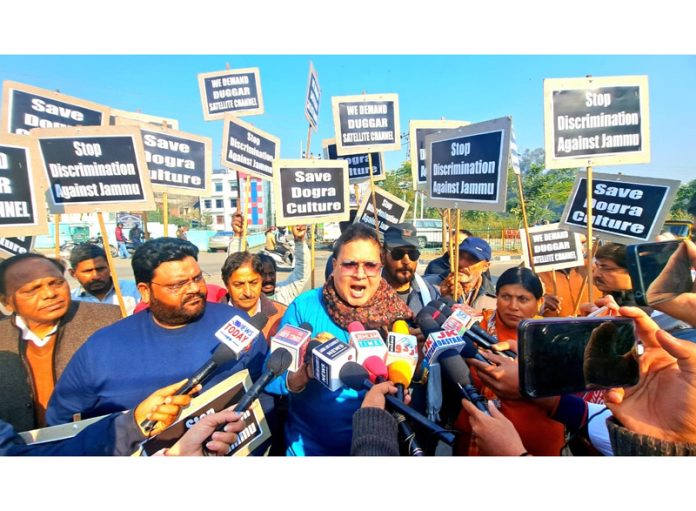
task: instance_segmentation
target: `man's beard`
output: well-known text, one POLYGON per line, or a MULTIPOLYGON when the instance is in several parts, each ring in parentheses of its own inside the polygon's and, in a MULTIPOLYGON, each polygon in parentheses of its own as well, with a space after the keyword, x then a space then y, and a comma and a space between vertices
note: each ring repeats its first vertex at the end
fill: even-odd
POLYGON ((206 293, 194 293, 186 295, 182 301, 182 306, 171 306, 159 301, 151 294, 150 303, 150 310, 159 323, 171 326, 178 326, 190 323, 202 316, 205 310, 206 302, 206 293), (192 310, 183 308, 184 304, 199 297, 202 299, 201 305, 192 310))
POLYGON ((91 294, 106 292, 111 289, 112 285, 112 281, 110 280, 106 282, 102 281, 94 280, 83 286, 86 291, 91 294))
POLYGON ((405 269, 401 268, 389 275, 392 280, 399 285, 404 285, 411 282, 414 277, 414 272, 410 271, 410 269, 405 269))

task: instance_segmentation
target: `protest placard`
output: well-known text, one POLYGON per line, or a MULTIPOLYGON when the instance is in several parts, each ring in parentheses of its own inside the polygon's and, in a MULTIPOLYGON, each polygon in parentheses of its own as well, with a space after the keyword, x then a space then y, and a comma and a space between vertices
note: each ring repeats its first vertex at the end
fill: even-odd
POLYGON ((112 127, 90 127, 37 129, 31 132, 38 140, 43 169, 48 181, 49 193, 47 194, 49 209, 52 213, 70 213, 117 212, 125 210, 146 211, 155 209, 140 129, 130 126, 112 127))
POLYGON ((511 123, 510 116, 486 121, 425 136, 429 204, 436 207, 492 211, 505 211, 511 123))
MULTIPOLYGON (((681 181, 599 173, 594 173, 592 185, 592 227, 595 237, 624 244, 633 242, 654 240, 663 224, 681 181)), ((580 170, 561 218, 560 226, 571 231, 583 233, 587 228, 587 173, 580 170)))
POLYGON ((467 121, 443 120, 411 120, 409 123, 409 137, 411 164, 414 190, 427 190, 426 154, 427 150, 425 143, 425 136, 446 130, 465 126, 471 124, 467 121))
POLYGON ((199 87, 203 110, 204 120, 212 120, 223 119, 226 114, 233 114, 238 116, 263 115, 264 108, 259 69, 255 68, 245 68, 204 73, 198 74, 199 87))
POLYGON ((584 262, 580 235, 561 228, 558 223, 529 228, 529 238, 531 242, 531 251, 528 245, 524 229, 520 229, 520 239, 522 243, 523 257, 528 267, 533 267, 537 273, 581 266, 584 262))
POLYGON ((373 94, 363 95, 332 97, 332 105, 337 151, 340 156, 398 150, 401 148, 398 94, 373 94))
POLYGON ((0 131, 7 133, 26 135, 34 128, 53 128, 73 126, 94 126, 107 125, 109 121, 109 108, 95 103, 70 96, 57 92, 12 81, 3 81, 3 96, 2 117, 0 121, 0 131))
POLYGON ((384 234, 389 227, 403 222, 409 207, 408 203, 378 187, 374 187, 374 202, 372 193, 366 194, 365 195, 355 217, 354 223, 363 223, 375 229, 375 221, 374 204, 376 203, 378 222, 379 220, 379 232, 384 234))
POLYGON ((349 201, 348 168, 347 162, 340 160, 290 160, 282 159, 273 161, 273 178, 276 218, 276 225, 317 224, 315 223, 349 220, 349 201))
POLYGON ((311 61, 310 62, 307 91, 305 105, 305 115, 311 127, 316 131, 318 126, 319 112, 319 107, 321 95, 321 91, 318 80, 318 75, 311 61))
POLYGON ((32 137, 10 134, 0 134, 0 236, 28 236, 48 233, 46 214, 46 206, 44 196, 46 188, 46 184, 38 157, 38 149, 36 140, 32 137))
MULTIPOLYGON (((331 160, 344 160, 348 162, 349 183, 354 184, 369 181, 370 177, 369 166, 369 158, 367 154, 359 154, 342 156, 338 155, 336 146, 335 139, 325 139, 323 142, 323 150, 325 158, 331 160)), ((387 178, 383 169, 382 153, 372 153, 371 158, 373 169, 373 177, 374 181, 381 181, 387 178)))
POLYGON ((4 258, 8 258, 13 256, 31 252, 35 239, 33 236, 20 236, 18 237, 0 237, 0 257, 4 258))
POLYGON ((273 160, 278 158, 280 153, 280 139, 261 130, 248 123, 228 114, 224 119, 223 145, 222 152, 222 165, 238 172, 269 181, 273 179, 273 160))
POLYGON ((545 159, 547 169, 638 163, 646 163, 650 161, 648 76, 617 76, 613 77, 599 77, 552 79, 544 80, 545 159))

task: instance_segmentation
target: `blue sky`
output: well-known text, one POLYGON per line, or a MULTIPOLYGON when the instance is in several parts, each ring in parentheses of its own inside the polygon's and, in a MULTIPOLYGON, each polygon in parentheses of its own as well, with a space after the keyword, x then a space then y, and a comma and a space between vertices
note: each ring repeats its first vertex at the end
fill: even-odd
MULTIPOLYGON (((314 63, 322 90, 318 133, 312 133, 311 151, 317 154, 321 149, 321 140, 334 137, 330 97, 366 93, 395 93, 399 94, 401 131, 406 133, 409 120, 444 118, 477 122, 508 115, 512 115, 520 150, 543 147, 543 79, 592 76, 649 75, 652 160, 650 164, 596 167, 595 171, 675 178, 684 182, 696 178, 696 158, 693 122, 696 112, 693 92, 696 88, 696 55, 599 55, 581 56, 559 55, 159 55, 0 55, 0 77, 61 92, 116 108, 179 119, 181 130, 209 137, 213 140, 213 166, 220 166, 222 121, 204 121, 197 83, 197 73, 223 70, 228 62, 232 68, 259 67, 266 112, 262 115, 244 117, 247 121, 281 139, 281 158, 296 158, 307 140, 307 123, 303 111, 309 61, 314 63)), ((407 147, 403 143, 402 150, 384 153, 387 169, 397 168, 407 157, 407 147)))

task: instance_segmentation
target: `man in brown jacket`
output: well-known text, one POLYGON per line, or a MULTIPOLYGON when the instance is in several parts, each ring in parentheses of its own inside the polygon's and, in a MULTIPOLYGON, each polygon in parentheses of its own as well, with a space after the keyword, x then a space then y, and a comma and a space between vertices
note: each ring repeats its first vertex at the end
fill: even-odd
POLYGON ((45 426, 45 411, 56 382, 74 353, 94 331, 118 321, 121 317, 118 306, 71 301, 69 285, 64 277, 64 266, 59 262, 36 253, 27 253, 12 257, 0 263, 0 300, 11 315, 0 319, 0 419, 9 422, 17 430, 22 431, 45 426))

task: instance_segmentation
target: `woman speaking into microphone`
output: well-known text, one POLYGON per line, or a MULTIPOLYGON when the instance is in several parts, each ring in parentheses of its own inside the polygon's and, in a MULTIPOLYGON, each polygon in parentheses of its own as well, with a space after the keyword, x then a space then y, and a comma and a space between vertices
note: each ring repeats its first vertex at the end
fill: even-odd
MULTIPOLYGON (((397 319, 409 319, 413 314, 382 277, 381 246, 375 230, 360 224, 353 224, 345 230, 336 242, 333 253, 333 271, 323 287, 304 292, 290 304, 281 321, 280 327, 286 324, 299 327, 303 323, 311 324, 314 337, 324 332, 347 344, 349 340, 348 324, 358 321, 368 330, 391 326, 397 319)), ((364 392, 359 392, 343 387, 333 392, 316 380, 308 376, 309 365, 303 365, 297 372, 278 378, 267 387, 268 392, 289 395, 289 408, 285 431, 288 455, 350 455, 352 427, 352 415, 360 406, 364 392)))

